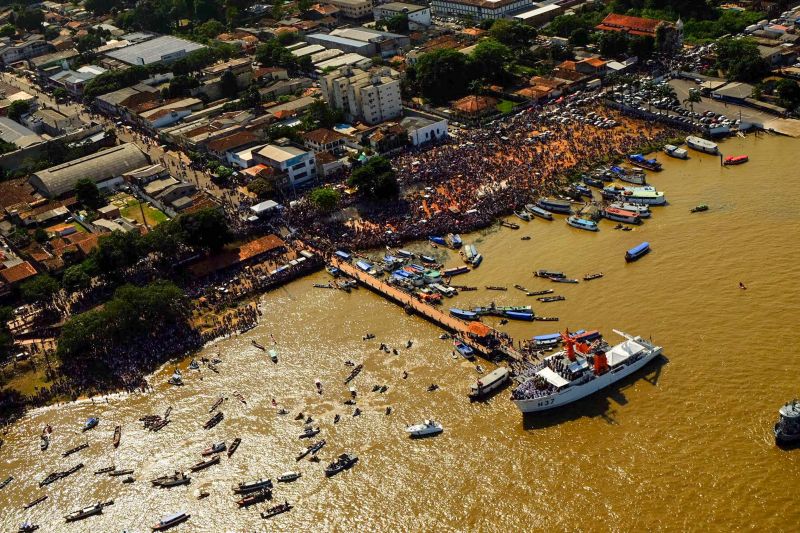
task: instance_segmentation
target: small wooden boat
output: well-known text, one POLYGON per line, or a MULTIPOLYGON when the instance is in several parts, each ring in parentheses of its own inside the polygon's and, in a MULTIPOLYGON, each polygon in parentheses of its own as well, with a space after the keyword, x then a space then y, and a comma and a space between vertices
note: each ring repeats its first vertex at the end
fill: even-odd
POLYGON ((310 427, 305 429, 303 433, 299 435, 300 440, 301 439, 314 437, 315 436, 321 431, 319 427, 314 428, 310 427))
POLYGON ((62 453, 62 457, 66 457, 73 454, 78 452, 86 448, 88 448, 89 444, 87 442, 74 447, 69 449, 62 453))
POLYGON ((727 166, 730 165, 737 165, 742 164, 748 161, 749 159, 747 155, 739 155, 737 156, 729 156, 724 159, 723 164, 727 166))
POLYGON ((603 277, 603 273, 601 271, 600 273, 588 274, 587 274, 583 277, 584 281, 588 281, 601 278, 603 277))
POLYGON ((0 483, 0 489, 2 489, 6 487, 10 482, 14 480, 14 477, 12 476, 8 476, 6 479, 1 482, 0 483))
POLYGON ((501 286, 487 286, 485 287, 487 290, 500 291, 507 291, 507 287, 501 286))
POLYGON ((72 512, 65 516, 66 522, 72 522, 81 520, 94 515, 101 514, 104 507, 113 504, 113 500, 109 500, 108 502, 101 503, 99 502, 95 504, 72 512))
POLYGON ((501 226, 516 230, 520 229, 520 227, 518 224, 509 222, 503 220, 500 223, 501 226))
POLYGON ((226 444, 223 440, 222 442, 216 443, 213 444, 201 452, 201 456, 207 456, 225 451, 227 448, 226 444))
POLYGON ((212 406, 209 410, 209 413, 211 413, 215 410, 223 403, 224 399, 223 397, 220 397, 212 406))
POLYGON ((219 373, 219 371, 215 365, 211 363, 210 363, 207 365, 209 369, 216 373, 219 373))
POLYGON ((562 283, 569 283, 574 284, 579 283, 579 280, 574 278, 551 278, 552 283, 553 282, 562 283))
POLYGON ((287 502, 270 508, 268 510, 260 513, 262 519, 268 519, 291 510, 293 506, 287 502))
POLYGON ((325 477, 331 477, 345 470, 352 468, 358 461, 358 455, 347 453, 343 453, 338 456, 336 460, 332 461, 325 469, 325 477))
POLYGON ((116 425, 113 440, 113 445, 116 449, 118 447, 120 443, 121 433, 121 427, 120 425, 116 425))
POLYGON ((266 349, 264 346, 257 342, 253 339, 254 340, 251 340, 252 345, 259 349, 263 351, 267 350, 266 349))
POLYGON ((224 413, 220 411, 213 415, 203 426, 204 430, 208 430, 214 427, 221 422, 224 418, 224 413))
POLYGON ((42 496, 28 503, 23 506, 24 509, 29 509, 33 507, 46 500, 48 498, 47 494, 42 496))
POLYGON ((135 471, 132 469, 122 469, 120 470, 114 470, 108 473, 109 476, 114 477, 119 477, 125 475, 129 475, 133 473, 135 471))
POLYGON ((149 427, 150 431, 155 432, 159 431, 165 427, 165 426, 171 422, 171 420, 167 419, 161 419, 153 424, 149 427))
POLYGON ((563 296, 548 296, 544 297, 540 297, 536 299, 539 301, 545 303, 551 302, 562 301, 566 300, 567 299, 563 296))
POLYGON ((47 434, 43 433, 40 437, 40 449, 41 451, 45 451, 47 450, 49 446, 50 440, 49 436, 47 434))
POLYGON ((184 473, 176 471, 173 475, 159 477, 151 480, 152 485, 164 488, 168 488, 176 486, 188 484, 191 482, 191 478, 184 473))
POLYGON ((314 455, 321 449, 325 446, 327 440, 323 439, 310 445, 304 450, 299 453, 296 457, 296 461, 298 461, 310 454, 314 455))
POLYGON ((241 482, 231 488, 235 494, 247 494, 262 490, 273 488, 273 484, 270 478, 264 478, 249 482, 241 482))
POLYGON ((95 417, 91 417, 87 419, 82 428, 82 431, 87 431, 92 429, 96 427, 99 423, 99 418, 95 417))
POLYGON ((134 482, 136 480, 131 476, 129 476, 122 480, 123 485, 124 484, 129 484, 134 482))
POLYGON ((227 451, 227 456, 230 458, 235 452, 238 448, 241 443, 242 439, 240 438, 236 438, 232 441, 231 445, 227 451))
POLYGON ((272 500, 272 491, 269 489, 263 489, 243 497, 236 502, 239 507, 246 507, 268 500, 272 500))
POLYGON ((220 461, 220 455, 216 455, 211 458, 207 460, 199 462, 193 465, 189 468, 191 472, 196 472, 202 470, 219 463, 220 461))
POLYGON ((703 212, 708 210, 709 206, 705 204, 701 204, 696 206, 689 211, 692 213, 703 212))
POLYGON ((94 472, 95 475, 98 475, 108 473, 114 471, 116 468, 112 465, 113 466, 104 467, 99 469, 94 472))
POLYGON ((358 364, 358 365, 354 367, 349 376, 344 380, 344 384, 348 384, 351 381, 361 372, 363 368, 363 364, 358 364))
POLYGON ((277 478, 277 481, 284 483, 292 482, 300 478, 303 475, 299 472, 290 471, 282 474, 277 478))
POLYGON ((18 530, 19 533, 29 533, 37 530, 41 527, 40 526, 29 521, 26 521, 21 524, 18 530))
POLYGON ((541 321, 552 322, 559 321, 559 318, 557 317, 536 316, 535 316, 533 321, 541 321))
POLYGON ((530 296, 537 296, 549 294, 551 294, 555 291, 552 289, 548 289, 544 290, 536 291, 531 291, 527 294, 530 296))
POLYGON ((168 529, 189 519, 191 515, 184 512, 181 512, 170 515, 163 518, 157 523, 150 528, 154 531, 160 531, 168 529))
POLYGON ((534 276, 538 277, 551 279, 556 278, 564 278, 567 276, 563 272, 540 269, 534 272, 534 276))

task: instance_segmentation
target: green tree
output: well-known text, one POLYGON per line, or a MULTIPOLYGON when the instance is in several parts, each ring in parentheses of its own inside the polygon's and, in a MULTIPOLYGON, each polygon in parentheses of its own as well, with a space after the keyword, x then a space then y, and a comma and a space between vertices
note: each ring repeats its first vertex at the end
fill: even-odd
POLYGON ((224 215, 220 209, 212 208, 206 208, 201 210, 178 217, 177 221, 185 234, 187 244, 195 248, 213 251, 217 251, 232 239, 224 215))
POLYGON ((800 85, 794 80, 784 78, 777 82, 775 90, 781 105, 787 109, 794 110, 800 107, 800 85))
POLYGON ((311 191, 309 197, 313 205, 322 212, 328 213, 334 210, 339 204, 341 197, 340 193, 335 189, 328 187, 320 187, 311 191))
POLYGON ((16 33, 16 29, 14 25, 6 23, 0 27, 0 37, 13 37, 16 33))
POLYGON ((24 7, 20 4, 17 4, 12 14, 14 24, 18 28, 25 31, 41 30, 42 24, 44 20, 44 14, 40 9, 28 7, 24 7))
POLYGON ((621 32, 604 32, 601 36, 599 42, 599 48, 601 55, 612 58, 617 57, 627 52, 629 47, 629 39, 627 35, 621 32))
POLYGON ((177 75, 171 79, 168 86, 162 89, 162 95, 166 98, 173 98, 181 96, 187 96, 191 94, 191 90, 200 86, 200 82, 195 77, 186 75, 177 75))
POLYGON ((71 291, 81 290, 88 287, 91 280, 90 276, 86 273, 80 265, 73 265, 65 270, 62 279, 62 285, 66 290, 71 291))
POLYGON ((247 189, 261 199, 273 197, 275 193, 274 181, 261 177, 253 179, 247 186, 247 189))
POLYGON ((369 198, 376 200, 386 200, 397 197, 399 193, 399 186, 394 172, 389 161, 385 158, 381 157, 374 157, 366 163, 353 171, 348 179, 348 184, 352 187, 356 187, 360 193, 369 198))
POLYGON ((47 274, 39 274, 25 281, 20 286, 20 295, 23 301, 30 303, 40 302, 50 298, 59 290, 59 283, 47 274))
POLYGON ((701 96, 699 92, 695 90, 690 90, 687 97, 683 102, 688 103, 692 112, 694 112, 694 103, 700 103, 702 100, 701 96))
POLYGON ((511 50, 505 45, 493 39, 484 39, 478 43, 470 56, 470 66, 474 68, 474 73, 485 80, 490 81, 502 81, 505 77, 505 64, 511 59, 511 50))
POLYGON ((310 9, 313 4, 313 0, 298 0, 296 3, 297 9, 301 12, 299 13, 304 13, 310 9))
POLYGON ((769 71, 769 65, 760 55, 756 42, 751 39, 741 38, 728 38, 717 40, 717 67, 725 71, 728 79, 746 82, 759 82, 769 71))
POLYGON ((522 48, 530 46, 538 34, 535 28, 521 22, 509 19, 496 19, 492 25, 489 34, 495 40, 505 45, 514 49, 522 48))
POLYGON ((310 105, 305 114, 304 121, 309 126, 308 130, 316 127, 331 128, 342 121, 343 116, 341 111, 333 108, 321 100, 316 100, 310 105))
POLYGON ((257 47, 255 53, 255 58, 258 62, 267 67, 276 66, 293 69, 297 67, 297 63, 296 59, 289 50, 282 45, 277 40, 273 39, 257 47))
POLYGON ((47 232, 42 228, 37 228, 34 232, 34 239, 37 243, 42 244, 46 243, 49 239, 47 232))
POLYGON ((226 98, 232 98, 236 96, 238 92, 238 86, 236 77, 231 70, 227 70, 221 75, 220 82, 222 95, 226 98))
POLYGON ((76 197, 79 202, 86 207, 95 210, 103 206, 105 202, 96 184, 91 180, 85 178, 78 181, 75 186, 76 197))
POLYGON ((195 30, 195 34, 204 39, 212 39, 217 37, 217 36, 225 31, 225 26, 217 20, 211 19, 199 25, 195 30))
POLYGON ((405 34, 409 32, 409 20, 407 14, 399 14, 377 21, 375 25, 377 29, 385 28, 387 31, 395 33, 405 34))
POLYGON ((15 121, 19 121, 22 116, 30 112, 31 106, 29 102, 24 100, 16 100, 11 103, 8 108, 8 117, 15 121))
POLYGON ((590 37, 589 31, 585 28, 578 28, 572 32, 569 37, 569 42, 571 46, 578 46, 582 47, 588 45, 590 37))
POLYGON ((96 15, 104 15, 110 13, 114 9, 120 8, 120 0, 84 0, 83 5, 85 9, 96 15))
POLYGON ((419 58, 415 70, 418 90, 421 94, 436 103, 440 103, 461 97, 465 94, 468 84, 474 77, 474 73, 469 71, 466 56, 458 51, 450 49, 442 49, 422 54, 419 58))

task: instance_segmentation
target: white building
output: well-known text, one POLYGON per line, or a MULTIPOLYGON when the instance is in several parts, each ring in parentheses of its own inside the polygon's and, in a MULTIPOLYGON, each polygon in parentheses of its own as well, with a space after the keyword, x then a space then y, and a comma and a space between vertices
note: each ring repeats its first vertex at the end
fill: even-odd
POLYGON ((355 19, 360 19, 371 15, 373 7, 373 0, 327 0, 325 3, 331 4, 340 10, 340 14, 346 18, 355 19))
POLYGON ((434 15, 441 17, 470 17, 475 20, 497 19, 506 17, 531 8, 532 4, 532 0, 431 0, 431 6, 434 15))
POLYGON ((414 30, 425 28, 431 25, 431 10, 429 6, 424 6, 400 2, 390 2, 380 5, 376 5, 373 10, 374 20, 377 21, 394 17, 400 15, 406 15, 409 23, 409 29, 414 30))
POLYGON ((289 184, 293 186, 301 185, 316 177, 316 160, 313 152, 307 151, 291 146, 281 146, 269 144, 253 153, 253 159, 258 164, 263 164, 274 169, 279 173, 285 173, 288 177, 289 184))
POLYGON ((433 120, 417 116, 404 117, 400 124, 407 132, 412 145, 417 146, 430 142, 445 138, 448 134, 448 123, 447 119, 433 120))
POLYGON ((349 120, 360 120, 371 125, 377 124, 393 118, 399 117, 402 113, 402 107, 400 83, 398 73, 388 68, 375 69, 369 72, 349 67, 342 67, 336 71, 321 77, 319 81, 323 96, 330 106, 343 110, 349 120))

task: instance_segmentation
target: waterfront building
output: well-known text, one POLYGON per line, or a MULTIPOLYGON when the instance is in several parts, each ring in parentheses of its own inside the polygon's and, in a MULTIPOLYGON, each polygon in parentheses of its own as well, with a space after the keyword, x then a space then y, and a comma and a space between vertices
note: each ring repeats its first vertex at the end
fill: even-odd
POLYGON ((348 67, 343 67, 320 78, 320 86, 324 99, 334 108, 341 109, 349 120, 363 120, 366 124, 374 125, 399 116, 402 112, 400 81, 397 73, 389 68, 381 68, 365 71, 348 67))

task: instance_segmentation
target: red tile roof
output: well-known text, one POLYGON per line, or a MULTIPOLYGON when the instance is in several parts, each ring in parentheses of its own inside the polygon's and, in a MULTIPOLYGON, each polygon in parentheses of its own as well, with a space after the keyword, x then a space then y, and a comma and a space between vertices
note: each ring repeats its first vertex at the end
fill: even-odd
POLYGON ((658 19, 652 19, 609 13, 601 23, 596 26, 596 29, 606 31, 625 32, 633 35, 648 36, 655 36, 656 27, 663 21, 658 19))
POLYGON ((302 135, 304 139, 318 145, 323 145, 345 139, 346 136, 333 130, 326 128, 318 128, 318 129, 308 132, 302 135))
POLYGON ((480 96, 470 95, 454 102, 452 108, 467 114, 474 114, 479 113, 487 109, 492 108, 497 105, 498 100, 492 97, 486 96, 480 96))
POLYGON ((13 284, 36 275, 37 273, 36 269, 28 262, 26 261, 0 271, 0 276, 9 284, 13 284))

